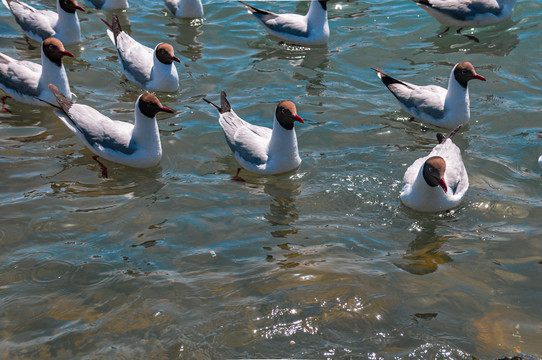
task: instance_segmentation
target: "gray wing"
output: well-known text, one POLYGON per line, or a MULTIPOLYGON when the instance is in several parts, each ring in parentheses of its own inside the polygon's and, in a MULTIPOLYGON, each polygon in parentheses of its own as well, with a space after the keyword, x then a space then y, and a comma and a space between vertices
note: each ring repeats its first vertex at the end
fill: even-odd
POLYGON ((96 148, 103 147, 101 148, 109 149, 123 153, 127 155, 133 154, 136 150, 136 146, 132 139, 128 144, 120 142, 117 139, 113 138, 106 134, 95 134, 88 132, 83 131, 84 136, 91 145, 96 148))
POLYGON ((409 109, 410 112, 414 112, 430 114, 433 118, 442 118, 444 115, 444 98, 446 94, 446 89, 435 85, 423 86, 419 86, 396 79, 388 75, 380 69, 373 69, 378 76, 389 90, 404 107, 409 109))
POLYGON ((175 15, 178 9, 178 1, 168 0, 164 0, 165 5, 168 10, 174 15, 175 15))
POLYGON ((435 9, 449 16, 457 19, 466 21, 472 19, 477 15, 486 13, 490 13, 496 16, 500 15, 503 9, 500 5, 497 0, 461 0, 457 1, 441 0, 424 0, 417 2, 435 9))
POLYGON ((246 161, 257 165, 261 165, 266 163, 268 159, 267 150, 268 138, 264 138, 251 128, 243 127, 237 131, 234 142, 232 146, 237 154, 246 161))
MULTIPOLYGON (((76 134, 85 139, 89 146, 99 150, 114 150, 129 155, 135 152, 137 146, 127 134, 131 134, 131 132, 122 131, 133 127, 132 124, 112 120, 90 107, 83 105, 75 104, 71 106, 68 112, 63 111, 71 124, 67 124, 76 134)), ((65 123, 67 119, 63 119, 65 123)))
POLYGON ((136 150, 136 145, 131 139, 132 124, 112 120, 91 107, 84 105, 74 104, 65 96, 61 93, 57 87, 51 84, 49 88, 55 97, 59 106, 55 113, 76 135, 85 140, 88 146, 102 151, 108 149, 117 151, 130 155, 136 150))
POLYGON ((51 25, 51 22, 56 23, 58 16, 56 13, 48 10, 37 10, 27 4, 14 0, 8 1, 10 9, 16 21, 25 32, 34 33, 43 39, 54 36, 56 32, 51 25), (45 19, 48 21, 43 21, 45 19))
POLYGON ((265 164, 268 158, 267 153, 267 145, 271 136, 272 130, 268 128, 253 125, 241 119, 233 111, 221 114, 219 121, 223 129, 225 135, 226 141, 232 152, 236 153, 247 161, 257 165, 265 164))
POLYGON ((150 69, 152 68, 153 58, 153 52, 154 50, 139 43, 124 32, 121 32, 117 38, 117 46, 119 58, 126 73, 133 77, 136 81, 143 85, 150 81, 151 74, 150 69))
POLYGON ((38 91, 38 86, 41 73, 41 65, 26 61, 21 61, 10 58, 10 57, 0 53, 0 82, 6 87, 25 94, 33 96, 36 96, 40 95, 38 91))
POLYGON ((242 1, 240 1, 256 18, 264 26, 273 31, 290 34, 301 37, 308 37, 309 35, 306 17, 298 14, 276 14, 269 11, 256 8, 242 1))
POLYGON ((131 140, 127 143, 119 138, 114 136, 114 132, 110 134, 100 129, 93 127, 84 127, 79 123, 70 118, 74 124, 87 141, 92 147, 97 148, 109 149, 123 153, 129 155, 134 153, 136 149, 136 144, 131 140))
POLYGON ((413 107, 418 108, 419 112, 428 114, 437 119, 443 118, 445 114, 444 107, 444 99, 446 90, 436 85, 429 85, 427 86, 415 86, 415 90, 411 91, 408 97, 404 99, 404 104, 409 107, 413 107))
POLYGON ((271 15, 267 14, 254 13, 253 15, 264 25, 270 29, 277 32, 286 33, 297 36, 302 37, 308 37, 310 34, 308 30, 308 25, 304 16, 296 14, 282 14, 278 15, 274 14, 271 15))

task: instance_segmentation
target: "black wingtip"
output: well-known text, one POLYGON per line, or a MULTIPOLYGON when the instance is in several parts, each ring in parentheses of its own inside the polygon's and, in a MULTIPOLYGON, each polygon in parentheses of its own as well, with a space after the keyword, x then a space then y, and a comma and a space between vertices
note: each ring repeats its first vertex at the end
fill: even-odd
POLYGON ((117 37, 122 31, 118 17, 116 14, 112 14, 112 24, 108 23, 105 19, 101 18, 100 18, 108 28, 112 31, 114 35, 115 45, 117 44, 117 37))
POLYGON ((70 109, 73 104, 55 85, 51 84, 48 85, 48 86, 50 90, 56 99, 58 103, 59 107, 57 107, 65 113, 68 114, 69 109, 70 109))
POLYGON ((452 139, 457 132, 463 127, 463 124, 459 124, 455 129, 451 131, 449 135, 446 137, 440 133, 437 133, 437 140, 439 141, 439 145, 440 144, 444 143, 447 139, 452 139))
POLYGON ((111 24, 106 21, 105 19, 101 18, 100 19, 108 28, 112 30, 113 29, 111 24))
POLYGON ((371 68, 377 75, 386 86, 387 87, 388 87, 393 84, 400 84, 405 85, 403 82, 392 77, 379 68, 371 68))
POLYGON ((57 109, 62 109, 57 105, 53 104, 47 101, 35 96, 33 96, 33 98, 51 106, 57 109))
POLYGON ((221 114, 232 111, 231 110, 231 106, 226 96, 227 96, 224 90, 222 90, 221 93, 221 105, 220 107, 209 100, 205 98, 201 99, 211 105, 221 114))
POLYGON ((213 106, 220 114, 221 112, 221 111, 220 107, 215 104, 207 99, 206 98, 202 98, 202 100, 213 106))
POLYGON ((463 124, 459 124, 461 125, 458 125, 455 129, 451 131, 447 138, 451 139, 463 126, 463 124))
POLYGON ((231 110, 231 106, 227 98, 226 92, 223 89, 221 92, 221 112, 223 113, 232 111, 231 110))
POLYGON ((243 1, 239 0, 238 1, 238 2, 244 5, 252 14, 257 13, 265 15, 268 14, 272 14, 271 12, 253 7, 254 6, 250 5, 243 1))

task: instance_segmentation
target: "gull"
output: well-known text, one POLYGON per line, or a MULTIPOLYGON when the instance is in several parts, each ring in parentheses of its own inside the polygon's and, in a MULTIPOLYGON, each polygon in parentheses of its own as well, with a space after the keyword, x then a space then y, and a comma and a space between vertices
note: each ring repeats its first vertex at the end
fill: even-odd
POLYGON ((50 84, 49 87, 56 99, 57 106, 54 112, 71 131, 75 133, 92 152, 97 155, 94 159, 101 165, 103 177, 107 177, 107 170, 103 164, 97 160, 98 156, 115 163, 137 168, 145 168, 152 167, 158 164, 162 155, 162 151, 158 126, 156 120, 156 113, 161 112, 173 113, 173 110, 163 106, 154 94, 147 93, 140 95, 135 103, 134 118, 134 123, 113 120, 89 106, 80 104, 74 104, 58 90, 56 86, 50 84))
POLYGON ((463 125, 459 125, 446 139, 442 134, 436 134, 439 142, 427 156, 417 159, 406 171, 403 180, 403 187, 400 194, 400 200, 405 206, 421 212, 434 212, 448 210, 459 205, 469 186, 468 176, 462 159, 460 149, 452 142, 452 138, 463 125))
POLYGON ((177 90, 179 86, 178 72, 173 62, 180 62, 180 59, 174 55, 173 47, 169 44, 165 43, 160 43, 153 49, 143 45, 138 42, 122 30, 117 16, 113 13, 111 25, 106 20, 101 19, 109 28, 106 32, 116 47, 125 76, 132 82, 146 89, 165 92, 173 92, 177 90))
POLYGON ((450 27, 458 27, 457 33, 465 36, 477 42, 480 42, 476 37, 468 35, 461 34, 461 29, 465 27, 481 27, 491 25, 505 20, 511 16, 512 10, 517 0, 413 0, 421 8, 447 28, 441 34, 447 32, 450 27))
POLYGON ((71 45, 81 41, 81 34, 79 20, 75 10, 86 11, 79 5, 76 0, 57 0, 57 13, 49 10, 38 10, 25 3, 18 0, 1 0, 4 4, 12 13, 16 21, 28 37, 34 40, 41 42, 47 38, 52 37, 59 39, 65 46, 71 45))
POLYGON ((453 129, 462 124, 467 124, 470 119, 470 103, 468 90, 467 86, 469 81, 475 79, 486 81, 484 77, 477 74, 471 63, 467 62, 460 62, 453 67, 450 76, 447 89, 435 85, 419 86, 395 79, 388 75, 380 69, 373 69, 391 93, 395 96, 403 110, 422 121, 436 126, 453 129))
POLYGON ((239 164, 247 170, 253 173, 263 175, 270 175, 288 172, 297 168, 301 162, 298 151, 297 140, 294 125, 295 121, 303 123, 303 119, 297 115, 296 108, 293 102, 286 100, 279 102, 274 112, 273 128, 258 126, 249 123, 242 119, 233 111, 224 91, 221 91, 221 107, 204 98, 203 100, 215 107, 219 113, 219 122, 225 135, 226 141, 239 164))
MULTIPOLYGON (((22 60, 16 60, 4 54, 0 53, 0 86, 9 96, 21 102, 28 104, 42 106, 46 105, 37 99, 38 98, 51 102, 55 100, 48 88, 49 83, 56 85, 64 95, 70 99, 72 95, 70 91, 68 80, 62 61, 63 56, 75 57, 73 54, 65 50, 61 41, 55 38, 46 38, 41 45, 41 65, 33 62, 22 60)), ((4 101, 6 97, 1 100, 4 101)))
POLYGON ((317 46, 326 45, 329 37, 329 29, 327 15, 327 0, 323 1, 312 0, 307 15, 301 15, 288 13, 286 14, 276 14, 269 11, 256 8, 243 1, 240 1, 264 28, 270 34, 281 39, 290 44, 305 46, 317 46))

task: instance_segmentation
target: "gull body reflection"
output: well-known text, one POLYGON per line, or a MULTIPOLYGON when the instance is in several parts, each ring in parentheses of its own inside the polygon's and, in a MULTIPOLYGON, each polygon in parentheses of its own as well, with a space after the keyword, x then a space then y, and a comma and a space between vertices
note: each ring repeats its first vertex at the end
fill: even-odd
POLYGON ((447 252, 440 249, 448 240, 450 236, 438 236, 436 233, 436 223, 428 221, 417 225, 414 231, 416 230, 415 239, 410 242, 407 249, 403 255, 401 260, 394 262, 396 266, 414 275, 424 275, 432 273, 438 270, 438 266, 454 261, 447 252))

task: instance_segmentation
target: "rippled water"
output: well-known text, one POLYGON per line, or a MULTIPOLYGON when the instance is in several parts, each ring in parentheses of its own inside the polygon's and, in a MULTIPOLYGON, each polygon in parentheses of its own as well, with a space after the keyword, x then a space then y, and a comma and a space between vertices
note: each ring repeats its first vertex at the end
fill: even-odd
MULTIPOLYGON (((345 358, 489 359, 522 352, 542 356, 541 272, 542 268, 542 182, 536 160, 542 152, 540 99, 542 74, 542 4, 537 1, 518 1, 511 19, 493 27, 464 31, 480 38, 479 44, 452 33, 437 37, 442 27, 410 1, 329 2, 331 38, 327 49, 286 49, 258 27, 238 2, 206 1, 204 23, 177 20, 166 14, 160 1, 131 1, 131 8, 119 17, 126 30, 150 47, 161 41, 170 41, 183 62, 179 67, 182 88, 175 94, 158 93, 162 103, 178 113, 158 116, 164 155, 159 166, 142 171, 108 163, 110 177, 104 180, 90 153, 47 108, 32 109, 8 100, 12 113, 0 113, 0 314, 0 358, 98 359, 345 358), (454 138, 463 154, 471 185, 463 205, 447 213, 424 215, 405 208, 398 200, 402 177, 408 165, 434 147, 436 130, 411 123, 369 67, 377 67, 413 83, 446 85, 451 67, 461 60, 469 60, 488 81, 470 83, 472 123, 454 138), (243 172, 246 183, 229 181, 238 166, 224 141, 215 110, 200 100, 204 96, 215 101, 223 88, 237 113, 256 124, 268 126, 277 100, 295 100, 300 115, 310 120, 296 128, 303 165, 295 172, 280 176, 260 177, 243 172)), ((125 80, 100 17, 110 18, 111 13, 91 9, 80 16, 85 43, 67 48, 77 56, 65 62, 75 99, 118 119, 131 120, 134 102, 143 90, 125 80)), ((30 50, 6 8, 0 12, 0 50, 10 56, 39 61, 39 50, 30 50)), ((307 2, 259 3, 272 10, 306 12, 307 2)), ((30 3, 54 9, 53 0, 30 3)))

